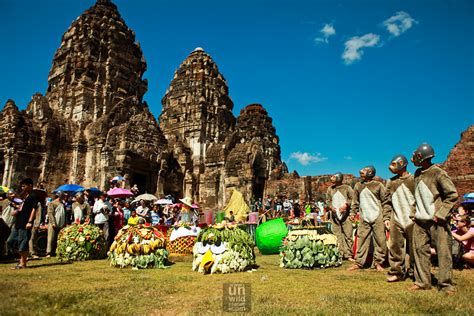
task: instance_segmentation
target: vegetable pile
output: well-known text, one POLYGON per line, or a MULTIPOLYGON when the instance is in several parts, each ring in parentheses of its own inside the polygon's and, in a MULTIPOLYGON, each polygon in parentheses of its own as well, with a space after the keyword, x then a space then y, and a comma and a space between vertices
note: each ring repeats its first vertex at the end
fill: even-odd
POLYGON ((306 228, 295 229, 290 231, 285 239, 281 248, 280 257, 280 267, 291 268, 323 268, 340 266, 342 263, 342 255, 337 247, 337 237, 324 228, 306 228))
POLYGON ((79 261, 93 259, 101 259, 106 257, 106 244, 102 230, 95 225, 83 224, 72 224, 74 225, 67 226, 61 230, 58 237, 57 251, 57 257, 59 261, 64 262, 79 261))
POLYGON ((197 241, 193 248, 193 271, 197 271, 203 273, 227 273, 241 271, 251 268, 256 265, 254 249, 255 245, 253 240, 249 234, 235 225, 229 225, 224 222, 223 224, 218 224, 202 230, 197 237, 197 241))
POLYGON ((123 268, 130 265, 134 268, 165 268, 168 261, 168 253, 165 248, 166 244, 165 237, 161 231, 154 227, 147 227, 139 225, 137 226, 124 226, 118 233, 108 252, 108 256, 111 266, 123 268))

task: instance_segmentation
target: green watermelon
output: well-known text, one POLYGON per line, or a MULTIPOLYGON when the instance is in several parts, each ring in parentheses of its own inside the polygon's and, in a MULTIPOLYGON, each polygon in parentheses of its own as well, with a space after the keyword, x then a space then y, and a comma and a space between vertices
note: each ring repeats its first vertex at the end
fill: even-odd
POLYGON ((256 230, 256 243, 259 250, 262 254, 277 254, 280 252, 280 248, 283 238, 285 238, 288 233, 287 227, 282 218, 278 218, 266 222, 258 226, 256 230))

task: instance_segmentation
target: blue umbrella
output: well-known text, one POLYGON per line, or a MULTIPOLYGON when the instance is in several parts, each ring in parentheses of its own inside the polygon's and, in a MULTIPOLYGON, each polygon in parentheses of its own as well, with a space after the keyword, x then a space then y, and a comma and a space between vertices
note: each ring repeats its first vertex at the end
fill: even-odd
POLYGON ((474 199, 466 199, 462 201, 461 204, 469 204, 473 203, 474 205, 474 199))
POLYGON ((81 186, 76 184, 65 184, 58 187, 58 188, 53 191, 54 192, 61 191, 65 192, 72 193, 85 190, 83 189, 85 188, 81 186))
POLYGON ((474 192, 470 192, 470 193, 465 194, 464 193, 463 198, 468 199, 474 199, 474 192))
POLYGON ((95 187, 92 188, 87 189, 87 191, 89 191, 92 196, 100 196, 102 193, 103 192, 99 189, 95 187))

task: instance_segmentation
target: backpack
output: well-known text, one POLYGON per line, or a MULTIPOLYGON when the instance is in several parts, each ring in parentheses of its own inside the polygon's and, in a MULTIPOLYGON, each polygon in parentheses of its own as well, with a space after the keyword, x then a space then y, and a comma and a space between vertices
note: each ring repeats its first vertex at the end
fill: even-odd
POLYGON ((66 222, 66 214, 64 206, 61 202, 55 209, 55 213, 54 211, 55 216, 56 224, 58 228, 62 228, 65 226, 66 222))

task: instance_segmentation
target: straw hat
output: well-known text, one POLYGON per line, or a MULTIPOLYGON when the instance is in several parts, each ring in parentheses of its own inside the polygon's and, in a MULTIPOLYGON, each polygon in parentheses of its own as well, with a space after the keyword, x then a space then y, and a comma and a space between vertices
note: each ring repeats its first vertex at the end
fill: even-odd
POLYGON ((182 199, 179 200, 182 202, 182 203, 190 207, 192 207, 192 205, 193 203, 191 198, 190 197, 186 197, 182 199))

